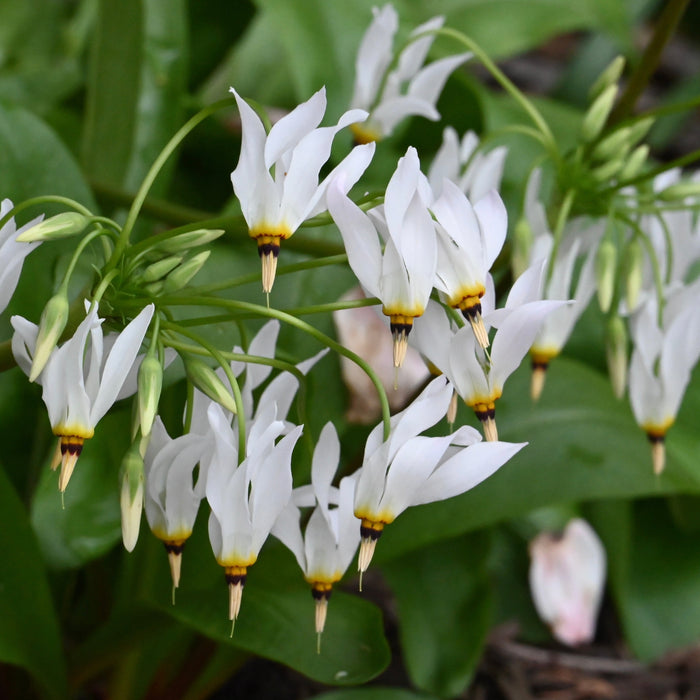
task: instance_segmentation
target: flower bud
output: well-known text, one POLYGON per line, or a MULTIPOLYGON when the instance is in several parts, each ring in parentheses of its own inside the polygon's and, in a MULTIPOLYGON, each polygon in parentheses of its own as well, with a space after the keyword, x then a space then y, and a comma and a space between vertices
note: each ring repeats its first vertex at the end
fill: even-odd
POLYGON ((590 100, 595 100, 605 89, 619 81, 625 66, 625 58, 619 55, 613 59, 611 63, 604 69, 589 90, 589 96, 590 100))
POLYGON ((146 284, 160 280, 174 270, 182 261, 182 256, 169 256, 151 264, 145 268, 141 274, 136 277, 137 280, 146 284))
POLYGON ((612 108, 618 92, 618 86, 615 84, 611 84, 596 98, 584 116, 580 133, 581 140, 586 143, 593 142, 601 133, 605 125, 612 108))
POLYGON ((180 253, 194 247, 205 245, 215 240, 222 235, 225 231, 221 229, 198 229, 198 230, 181 233, 174 236, 157 244, 154 248, 165 253, 175 254, 180 253))
POLYGON ((618 180, 623 182, 637 176, 645 163, 648 157, 650 149, 647 144, 642 144, 633 151, 628 158, 624 166, 618 175, 618 180))
POLYGON ((162 387, 163 371, 162 365, 155 355, 148 354, 142 361, 138 374, 138 411, 142 436, 149 436, 158 409, 158 405, 162 387))
POLYGON ((623 396, 626 388, 628 360, 628 336, 625 324, 619 316, 613 316, 607 324, 606 333, 606 354, 608 369, 614 395, 620 400, 623 396))
POLYGON ((138 539, 143 505, 144 475, 144 463, 138 447, 138 443, 134 443, 127 452, 122 462, 121 469, 122 483, 120 497, 122 534, 124 546, 127 551, 132 552, 138 539))
POLYGON ((625 281, 626 291, 626 301, 628 309, 631 311, 636 308, 643 281, 643 267, 644 253, 641 242, 635 237, 631 240, 626 249, 625 254, 625 267, 626 277, 625 281))
POLYGON ((183 357, 186 372, 188 380, 197 388, 210 398, 220 404, 230 412, 235 414, 237 410, 235 402, 231 394, 226 388, 221 380, 214 371, 200 359, 192 357, 183 357))
POLYGON ((700 182, 696 181, 683 181, 672 185, 658 193, 658 199, 662 201, 677 201, 685 199, 687 197, 696 197, 700 196, 700 182))
POLYGON ((530 261, 530 255, 533 242, 533 232, 529 223, 525 217, 521 217, 516 224, 514 232, 513 249, 511 263, 513 276, 515 280, 529 267, 530 261))
POLYGON ((164 281, 162 292, 166 294, 181 289, 198 273, 208 258, 211 252, 210 250, 205 250, 193 256, 179 265, 164 281))
POLYGON ((630 127, 624 127, 615 130, 600 140, 596 145, 592 153, 592 159, 599 161, 607 161, 612 158, 619 158, 625 155, 629 149, 630 127))
POLYGON ((607 313, 611 305, 615 288, 615 282, 617 259, 617 249, 614 243, 608 239, 604 239, 599 245, 596 255, 595 266, 596 270, 597 294, 600 307, 603 312, 607 313))
POLYGON ((50 240, 56 240, 69 237, 80 233, 86 228, 90 221, 89 218, 76 212, 65 212, 46 219, 23 232, 15 239, 20 242, 30 242, 50 240))
POLYGON ((629 136, 630 144, 633 145, 637 144, 641 139, 645 137, 655 122, 655 118, 648 116, 650 117, 644 117, 636 120, 628 126, 629 130, 629 136))
POLYGON ((623 155, 622 156, 609 161, 591 170, 592 177, 599 183, 604 183, 612 178, 620 172, 624 168, 626 161, 623 155))
POLYGON ((601 541, 587 522, 578 518, 570 521, 562 534, 543 532, 530 543, 531 564, 529 574, 531 592, 538 614, 550 627, 555 638, 565 644, 572 646, 592 641, 603 593, 606 573, 606 555, 601 541))
POLYGON ((34 382, 44 368, 59 339, 65 328, 69 314, 69 303, 65 292, 59 290, 47 303, 42 312, 38 332, 34 355, 29 377, 30 382, 34 382))

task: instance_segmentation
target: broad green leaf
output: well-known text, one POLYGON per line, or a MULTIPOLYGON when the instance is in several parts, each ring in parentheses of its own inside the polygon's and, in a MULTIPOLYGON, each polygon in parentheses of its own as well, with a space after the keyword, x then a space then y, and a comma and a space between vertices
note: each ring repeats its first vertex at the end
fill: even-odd
POLYGON ((63 657, 57 620, 38 546, 30 527, 26 512, 14 489, 0 467, 0 512, 3 522, 3 536, 0 540, 0 661, 23 667, 36 679, 46 697, 57 699, 67 697, 65 661, 63 657))
POLYGON ((406 665, 414 685, 443 697, 454 697, 462 694, 472 678, 492 622, 493 608, 493 589, 486 568, 491 539, 488 532, 480 532, 435 544, 385 564, 382 570, 395 595, 399 616, 399 630, 406 665))
POLYGON ((134 137, 137 127, 137 114, 136 105, 138 101, 143 57, 143 27, 142 4, 140 0, 100 0, 97 21, 94 31, 87 95, 87 102, 83 146, 83 162, 87 173, 98 181, 118 186, 122 184, 130 159, 134 137))
POLYGON ((377 547, 377 559, 382 560, 408 552, 433 542, 513 517, 539 507, 559 502, 614 498, 627 498, 674 493, 700 493, 700 477, 697 468, 699 437, 678 423, 668 435, 668 463, 665 472, 658 479, 652 472, 649 448, 644 434, 635 424, 628 406, 614 399, 606 378, 582 364, 562 357, 551 363, 542 399, 534 406, 529 397, 529 369, 523 366, 509 379, 496 410, 500 438, 507 441, 530 443, 493 476, 466 494, 450 500, 409 509, 387 528, 377 547))
POLYGON ((389 649, 383 635, 381 616, 377 608, 355 596, 335 591, 329 603, 327 624, 321 641, 321 653, 317 654, 314 627, 314 604, 308 589, 299 586, 296 590, 285 589, 280 582, 275 582, 268 588, 254 582, 254 576, 250 576, 245 589, 241 611, 232 637, 227 616, 228 606, 226 585, 222 577, 218 587, 199 590, 178 590, 177 605, 167 607, 166 611, 188 626, 213 639, 282 663, 320 682, 343 685, 366 682, 380 673, 389 662, 389 649))
POLYGON ((679 531, 674 525, 666 503, 660 499, 649 499, 635 504, 633 508, 612 513, 599 511, 594 522, 605 543, 610 565, 610 581, 626 637, 634 653, 644 661, 650 661, 667 652, 696 643, 700 635, 700 599, 697 592, 700 586, 700 562, 697 557, 697 534, 679 531), (626 514, 627 526, 622 528, 626 536, 621 538, 616 534, 621 520, 626 514), (617 563, 618 559, 625 563, 620 567, 617 563))
POLYGON ((62 501, 57 485, 57 473, 49 471, 47 462, 32 501, 31 514, 32 524, 37 534, 45 561, 53 568, 69 568, 78 567, 108 551, 121 537, 118 469, 129 443, 130 431, 129 411, 113 411, 96 426, 95 436, 86 442, 62 501))
POLYGON ((333 691, 314 696, 314 700, 437 700, 435 697, 424 693, 415 692, 399 688, 394 688, 379 686, 371 686, 366 688, 346 689, 333 691))

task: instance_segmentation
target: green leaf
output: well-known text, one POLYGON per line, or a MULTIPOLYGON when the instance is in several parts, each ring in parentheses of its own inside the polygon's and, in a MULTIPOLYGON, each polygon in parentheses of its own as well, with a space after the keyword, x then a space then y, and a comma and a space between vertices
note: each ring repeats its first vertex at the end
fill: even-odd
POLYGON ((51 567, 60 569, 78 567, 104 554, 121 538, 118 471, 121 459, 129 444, 129 412, 114 410, 101 420, 96 429, 95 436, 86 442, 62 501, 57 486, 57 474, 45 467, 32 501, 31 518, 45 560, 51 567))
POLYGON ((611 508, 605 513, 598 512, 594 523, 605 543, 610 565, 610 581, 627 640, 636 655, 648 662, 667 652, 695 643, 700 636, 700 563, 697 556, 697 535, 684 533, 676 528, 666 503, 660 499, 639 501, 633 508, 612 513, 613 520, 609 520, 611 508), (621 537, 616 534, 620 523, 621 512, 628 522, 622 530, 627 536, 621 537), (617 563, 618 559, 625 563, 621 567, 617 563))
POLYGON ((46 697, 57 698, 67 697, 66 672, 57 620, 37 543, 29 524, 26 512, 4 472, 0 467, 0 513, 3 520, 3 536, 0 541, 0 661, 20 666, 27 670, 41 686, 46 697))
POLYGON ((489 533, 483 531, 430 546, 384 565, 382 570, 395 595, 399 613, 400 635, 406 665, 413 683, 420 688, 444 697, 459 696, 471 681, 492 621, 493 607, 493 591, 486 568, 491 542, 489 533))
POLYGON ((317 654, 314 627, 314 604, 308 589, 285 590, 279 582, 272 582, 272 588, 264 587, 255 581, 253 568, 244 592, 241 611, 232 637, 228 617, 227 588, 223 580, 216 588, 178 591, 177 605, 163 608, 177 619, 208 637, 282 663, 320 682, 339 685, 363 683, 378 675, 389 662, 389 649, 383 635, 381 615, 377 608, 355 596, 335 591, 329 603, 327 624, 321 642, 321 653, 317 654))
POLYGON ((529 397, 529 369, 523 366, 508 380, 503 397, 497 403, 496 413, 501 440, 530 443, 494 475, 468 493, 446 501, 409 509, 385 530, 377 548, 377 561, 415 550, 430 543, 513 517, 539 507, 559 502, 614 498, 627 498, 674 493, 700 493, 700 477, 697 471, 698 436, 678 423, 668 435, 668 463, 665 472, 658 478, 653 475, 649 447, 642 431, 636 426, 628 406, 613 397, 607 379, 579 362, 561 357, 551 364, 542 398, 534 406, 529 397))

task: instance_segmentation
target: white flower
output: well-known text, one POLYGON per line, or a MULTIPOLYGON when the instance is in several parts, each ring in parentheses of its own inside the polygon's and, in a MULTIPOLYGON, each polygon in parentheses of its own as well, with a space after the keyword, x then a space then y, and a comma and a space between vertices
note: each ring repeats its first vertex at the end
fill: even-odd
POLYGON ((437 254, 434 224, 421 195, 428 187, 427 181, 420 171, 420 165, 416 150, 410 146, 388 183, 383 207, 372 211, 373 217, 368 216, 344 194, 341 178, 333 182, 328 191, 328 208, 343 237, 350 265, 362 285, 369 293, 382 301, 384 314, 390 317, 390 326, 394 339, 394 366, 401 367, 407 347, 407 337, 415 318, 422 315, 431 292, 435 274, 437 254), (382 234, 385 244, 383 253, 378 231, 382 234))
POLYGON ((355 481, 353 477, 344 477, 337 488, 331 485, 340 457, 340 445, 334 425, 330 422, 324 426, 314 451, 310 486, 303 486, 294 490, 292 500, 279 517, 272 531, 294 554, 306 580, 311 584, 313 597, 316 601, 316 631, 320 636, 324 627, 328 602, 333 584, 340 580, 350 564, 360 540, 358 522, 353 512, 355 481), (301 507, 314 507, 303 536, 300 525, 301 507))
MULTIPOLYGON (((43 219, 43 215, 18 229, 13 216, 0 230, 0 313, 5 310, 17 286, 25 257, 39 245, 39 243, 23 243, 16 240, 18 236, 38 223, 43 219)), ((4 217, 14 206, 11 200, 5 198, 0 204, 0 218, 4 217)))
POLYGON ((667 431, 674 422, 692 371, 700 356, 700 307, 697 302, 700 284, 695 283, 672 295, 664 308, 662 326, 658 326, 658 307, 655 298, 649 298, 632 320, 631 331, 634 344, 629 373, 629 395, 636 421, 647 434, 652 444, 654 471, 659 474, 665 466, 664 440, 667 431))
POLYGON ((247 440, 245 459, 238 463, 238 439, 219 404, 211 403, 208 413, 215 442, 211 458, 206 467, 207 475, 206 494, 211 510, 209 521, 209 537, 217 562, 224 568, 229 589, 229 619, 234 621, 238 616, 247 570, 255 561, 276 520, 291 498, 292 488, 291 457, 293 448, 303 428, 297 427, 275 444, 275 440, 284 432, 284 422, 275 419, 275 404, 267 404, 265 409, 251 427, 247 440))
POLYGON ((531 565, 529 575, 531 592, 538 614, 550 626, 555 637, 562 643, 573 646, 592 641, 595 633, 595 625, 603 594, 606 571, 606 556, 602 543, 588 523, 581 519, 572 519, 561 534, 541 533, 530 544, 531 565))
POLYGON ((198 463, 207 459, 213 437, 188 433, 173 439, 168 434, 160 418, 154 422, 149 444, 144 459, 145 483, 145 508, 147 520, 152 531, 165 545, 169 560, 174 588, 179 586, 182 550, 192 531, 201 500, 204 496, 206 479, 205 469, 200 469, 195 483, 193 479, 193 472, 198 463))
POLYGON ((391 418, 391 432, 388 440, 383 440, 383 424, 379 424, 369 435, 355 493, 355 516, 360 518, 362 539, 358 564, 358 569, 363 573, 369 565, 376 543, 384 528, 408 507, 441 500, 460 494, 474 487, 493 473, 525 445, 495 442, 483 443, 477 431, 466 425, 445 437, 424 437, 419 434, 444 417, 453 391, 443 376, 434 379, 409 407, 391 418))
POLYGON ((442 194, 443 180, 446 178, 456 184, 472 202, 477 202, 491 190, 499 190, 508 147, 500 146, 486 153, 478 151, 479 137, 472 131, 467 131, 460 142, 457 133, 453 127, 447 126, 443 133, 443 141, 434 158, 428 171, 427 176, 436 199, 442 194))
POLYGON ((319 184, 319 171, 330 155, 332 141, 338 131, 354 122, 364 120, 368 114, 362 110, 350 110, 343 115, 334 127, 318 127, 326 108, 325 87, 320 90, 273 125, 268 135, 261 120, 252 108, 231 88, 239 108, 242 124, 242 141, 239 161, 231 176, 234 191, 239 200, 251 237, 256 239, 263 266, 263 290, 269 292, 274 281, 277 258, 281 241, 290 237, 303 221, 323 211, 325 207, 324 196, 327 183, 339 173, 344 174, 345 192, 349 190, 362 174, 371 160, 374 150, 372 145, 357 147, 319 184))
POLYGON ((413 338, 413 345, 448 378, 461 398, 471 407, 482 422, 486 439, 490 441, 497 440, 495 417, 495 401, 502 396, 505 381, 520 364, 531 345, 545 316, 566 302, 550 300, 529 301, 539 296, 541 267, 529 270, 518 279, 511 290, 505 307, 489 313, 485 318, 485 322, 497 328, 488 358, 475 339, 471 328, 465 327, 455 332, 443 309, 438 304, 431 304, 420 327, 413 338))
MULTIPOLYGON (((131 372, 140 347, 154 312, 154 304, 147 305, 120 333, 108 353, 105 352, 105 345, 101 327, 103 320, 97 317, 98 310, 95 304, 89 307, 86 301, 87 316, 78 327, 73 337, 53 352, 40 376, 44 399, 54 434, 59 437, 61 457, 61 472, 59 478, 59 490, 65 490, 85 441, 94 435, 95 426, 119 397, 124 383, 131 372)), ((36 343, 38 327, 20 316, 13 316, 11 321, 15 331, 12 341, 13 353, 19 365, 28 372, 36 343)))
MULTIPOLYGON (((370 114, 366 122, 351 126, 357 142, 362 143, 379 140, 391 134, 396 125, 407 116, 418 115, 434 121, 440 117, 435 105, 445 83, 451 72, 471 57, 470 52, 445 58, 422 67, 434 40, 435 35, 428 35, 411 41, 399 55, 397 68, 387 73, 394 59, 393 42, 398 26, 398 15, 393 7, 387 3, 381 10, 374 8, 374 19, 363 37, 356 59, 356 76, 351 106, 368 110, 370 114)), ((411 38, 440 29, 444 22, 444 17, 435 17, 415 29, 411 34, 411 38)))
POLYGON ((485 349, 489 343, 488 336, 482 320, 481 299, 486 292, 489 271, 504 244, 507 228, 507 213, 501 198, 495 190, 491 190, 473 206, 459 187, 448 179, 443 182, 442 196, 430 207, 439 225, 437 229, 438 258, 435 285, 446 296, 448 305, 460 310, 469 323, 479 344, 485 349))

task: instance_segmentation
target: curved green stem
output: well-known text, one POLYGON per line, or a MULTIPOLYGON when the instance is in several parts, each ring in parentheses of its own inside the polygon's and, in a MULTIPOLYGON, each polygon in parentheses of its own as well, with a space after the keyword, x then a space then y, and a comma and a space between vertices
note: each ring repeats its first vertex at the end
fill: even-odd
POLYGON ((235 104, 234 98, 229 98, 219 101, 203 109, 188 120, 175 134, 169 141, 158 156, 148 172, 137 192, 122 229, 120 237, 111 259, 107 265, 106 272, 115 267, 128 245, 130 235, 145 199, 163 166, 182 141, 197 125, 210 116, 220 110, 235 104))
POLYGON ((117 276, 119 270, 112 270, 107 272, 104 277, 100 283, 93 296, 93 301, 98 304, 112 280, 117 276))
POLYGON ((191 297, 187 299, 171 296, 165 296, 160 299, 160 303, 167 305, 214 306, 251 312, 258 316, 262 316, 277 319, 310 335, 326 346, 357 364, 368 376, 377 390, 382 410, 382 418, 384 426, 384 440, 388 439, 390 431, 390 409, 387 396, 380 379, 366 361, 333 339, 307 323, 285 312, 259 305, 241 301, 207 297, 191 297))
POLYGON ((559 152, 553 135, 546 121, 539 111, 496 65, 479 45, 470 38, 458 31, 450 28, 442 28, 436 31, 436 34, 451 37, 471 51, 481 63, 510 95, 523 109, 528 115, 542 135, 545 140, 547 148, 551 151, 556 160, 559 160, 559 152))
POLYGON ((79 259, 87 246, 95 239, 103 235, 109 235, 110 232, 106 229, 98 228, 85 235, 74 251, 61 283, 61 289, 65 292, 67 292, 69 282, 79 259))

